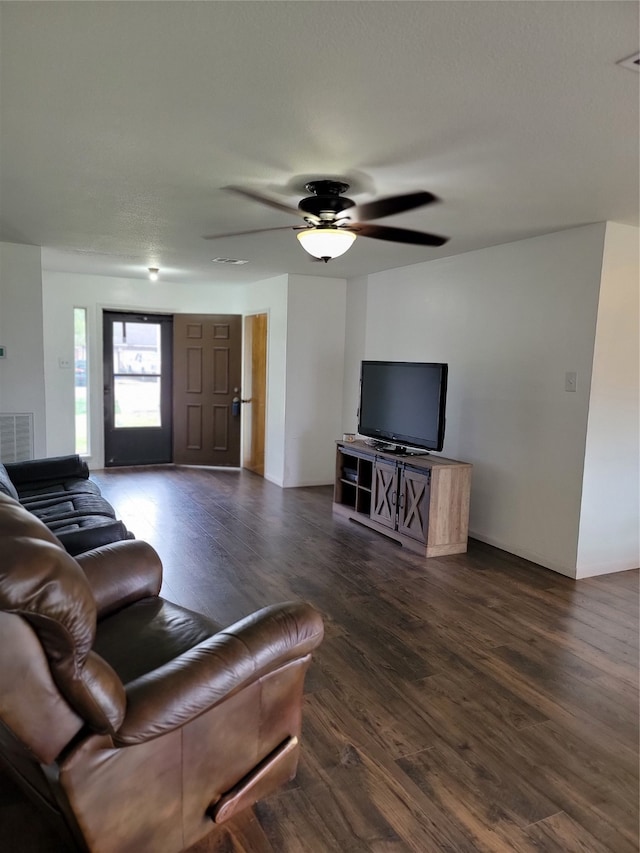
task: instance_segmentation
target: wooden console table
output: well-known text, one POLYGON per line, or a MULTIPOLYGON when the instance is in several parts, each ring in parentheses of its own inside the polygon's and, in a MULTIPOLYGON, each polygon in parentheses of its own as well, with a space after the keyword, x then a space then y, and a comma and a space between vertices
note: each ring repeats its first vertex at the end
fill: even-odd
POLYGON ((412 550, 427 557, 433 557, 467 552, 467 544, 471 472, 472 464, 431 455, 401 456, 375 448, 362 441, 349 442, 339 441, 337 445, 333 512, 358 522, 391 538, 412 550))

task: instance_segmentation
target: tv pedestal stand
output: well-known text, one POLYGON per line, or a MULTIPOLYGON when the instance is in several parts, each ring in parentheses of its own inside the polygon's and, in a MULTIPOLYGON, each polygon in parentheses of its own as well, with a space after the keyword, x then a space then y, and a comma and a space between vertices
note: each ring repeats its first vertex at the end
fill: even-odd
POLYGON ((400 456, 394 451, 376 449, 362 441, 347 442, 337 441, 336 472, 333 509, 334 513, 358 522, 391 538, 413 551, 426 557, 434 557, 467 552, 471 464, 430 455, 400 456))
POLYGON ((385 446, 384 444, 379 446, 373 445, 373 449, 390 454, 397 457, 420 457, 429 455, 429 451, 423 450, 410 450, 406 447, 401 445, 389 446, 385 446))

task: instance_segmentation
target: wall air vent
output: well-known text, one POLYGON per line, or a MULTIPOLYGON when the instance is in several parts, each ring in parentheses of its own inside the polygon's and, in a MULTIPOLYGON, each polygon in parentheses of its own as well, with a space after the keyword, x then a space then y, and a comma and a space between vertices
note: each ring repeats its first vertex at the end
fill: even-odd
POLYGON ((249 262, 247 260, 226 258, 222 257, 217 257, 212 259, 212 262, 215 263, 229 265, 243 265, 249 262))
POLYGON ((619 61, 617 64, 623 67, 631 69, 640 72, 640 53, 636 53, 636 54, 625 59, 619 61))
POLYGON ((0 414, 0 462, 5 463, 21 462, 33 459, 33 413, 23 414, 0 414))

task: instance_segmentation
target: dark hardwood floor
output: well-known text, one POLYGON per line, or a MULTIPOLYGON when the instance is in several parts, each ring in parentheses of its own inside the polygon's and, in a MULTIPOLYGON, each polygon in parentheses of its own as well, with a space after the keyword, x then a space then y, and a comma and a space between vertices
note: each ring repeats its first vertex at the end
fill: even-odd
MULTIPOLYGON (((301 762, 297 778, 289 786, 192 848, 189 853, 319 853, 481 851, 627 853, 638 852, 638 571, 576 582, 472 540, 468 554, 427 560, 356 524, 332 517, 329 487, 283 490, 249 473, 167 468, 101 471, 93 475, 128 527, 155 546, 165 563, 163 595, 185 606, 206 611, 225 625, 268 603, 303 597, 323 611, 327 635, 308 675, 301 762)), ((53 853, 61 850, 10 782, 1 780, 1 848, 19 853, 53 853), (20 847, 4 848, 2 838, 20 838, 20 847)))

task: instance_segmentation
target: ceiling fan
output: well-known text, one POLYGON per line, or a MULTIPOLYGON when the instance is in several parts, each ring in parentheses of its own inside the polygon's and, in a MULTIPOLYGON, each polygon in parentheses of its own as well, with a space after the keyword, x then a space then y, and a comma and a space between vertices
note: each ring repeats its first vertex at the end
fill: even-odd
MULTIPOLYGON (((371 220, 381 218, 437 202, 438 198, 429 192, 421 191, 387 197, 360 205, 343 195, 349 188, 349 184, 335 180, 316 180, 306 184, 305 188, 312 195, 301 200, 296 208, 254 190, 237 186, 227 186, 225 189, 281 211, 302 217, 307 225, 298 229, 297 239, 310 255, 325 262, 344 254, 351 246, 358 235, 400 243, 433 246, 442 246, 449 238, 423 232, 367 223, 371 220)), ((293 228, 293 225, 274 228, 265 228, 206 237, 212 239, 293 228)))

